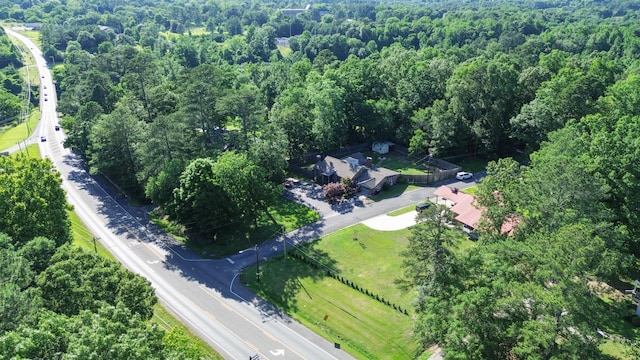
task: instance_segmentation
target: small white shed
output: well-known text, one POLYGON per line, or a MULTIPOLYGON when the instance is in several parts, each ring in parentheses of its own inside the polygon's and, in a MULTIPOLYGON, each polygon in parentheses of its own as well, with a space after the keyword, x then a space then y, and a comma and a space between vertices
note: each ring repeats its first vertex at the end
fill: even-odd
POLYGON ((379 154, 384 154, 388 153, 390 148, 393 144, 392 142, 385 141, 382 141, 378 142, 374 142, 372 145, 372 151, 373 151, 379 154))

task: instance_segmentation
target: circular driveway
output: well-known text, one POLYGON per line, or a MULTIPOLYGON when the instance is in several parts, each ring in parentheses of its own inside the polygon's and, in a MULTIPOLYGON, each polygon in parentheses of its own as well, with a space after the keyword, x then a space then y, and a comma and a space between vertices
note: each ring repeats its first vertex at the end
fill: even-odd
POLYGON ((396 216, 390 216, 386 214, 377 216, 363 221, 361 223, 372 229, 380 231, 394 231, 401 230, 407 228, 416 224, 416 219, 417 213, 414 209, 414 211, 396 216))

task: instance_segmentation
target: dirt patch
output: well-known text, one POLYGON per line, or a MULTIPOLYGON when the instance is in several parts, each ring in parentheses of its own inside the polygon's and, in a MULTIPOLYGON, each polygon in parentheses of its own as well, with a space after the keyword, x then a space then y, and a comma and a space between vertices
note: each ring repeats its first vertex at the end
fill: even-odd
POLYGON ((627 297, 624 293, 606 283, 598 281, 592 280, 587 283, 588 288, 598 295, 608 298, 615 301, 622 301, 627 297))

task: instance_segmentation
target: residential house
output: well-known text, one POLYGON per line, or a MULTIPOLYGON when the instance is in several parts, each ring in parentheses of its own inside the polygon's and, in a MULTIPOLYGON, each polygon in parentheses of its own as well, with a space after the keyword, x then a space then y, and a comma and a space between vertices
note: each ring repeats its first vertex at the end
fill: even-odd
POLYGON ((381 191, 385 185, 391 186, 395 185, 398 181, 400 174, 392 170, 380 167, 373 167, 371 158, 366 158, 360 153, 356 153, 347 157, 340 159, 331 156, 327 156, 323 159, 317 162, 315 166, 316 176, 321 177, 324 182, 339 182, 343 179, 347 178, 351 180, 353 184, 373 195, 381 191))
MULTIPOLYGON (((446 186, 440 186, 434 193, 437 197, 436 203, 445 203, 456 215, 455 219, 463 225, 468 231, 474 231, 477 227, 478 223, 482 216, 482 210, 478 208, 473 204, 474 200, 474 196, 462 192, 457 189, 446 186)), ((514 229, 518 222, 516 218, 509 218, 504 221, 501 227, 501 233, 511 233, 514 229)))
POLYGON ((349 157, 343 159, 339 159, 331 156, 327 156, 315 164, 316 176, 321 176, 323 181, 327 183, 334 182, 341 182, 342 179, 351 179, 355 184, 355 179, 365 170, 364 167, 360 166, 357 159, 349 157))

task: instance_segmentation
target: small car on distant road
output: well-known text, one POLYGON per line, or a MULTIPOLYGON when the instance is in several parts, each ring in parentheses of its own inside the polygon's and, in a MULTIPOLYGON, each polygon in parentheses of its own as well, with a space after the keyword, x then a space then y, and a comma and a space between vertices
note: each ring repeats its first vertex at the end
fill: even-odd
POLYGON ((59 131, 60 130, 60 126, 59 125, 55 125, 55 127, 54 127, 56 131, 59 131))
POLYGON ((421 212, 426 209, 430 207, 432 205, 429 203, 424 203, 417 205, 415 208, 416 212, 420 213, 421 212))
POLYGON ((473 174, 468 172, 458 172, 456 175, 456 179, 459 180, 465 180, 473 178, 473 174))
POLYGON ((46 142, 47 140, 45 136, 41 136, 40 139, 41 142, 46 142))

